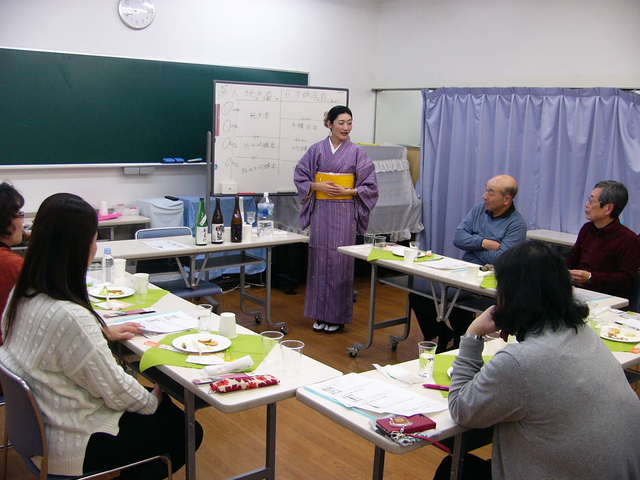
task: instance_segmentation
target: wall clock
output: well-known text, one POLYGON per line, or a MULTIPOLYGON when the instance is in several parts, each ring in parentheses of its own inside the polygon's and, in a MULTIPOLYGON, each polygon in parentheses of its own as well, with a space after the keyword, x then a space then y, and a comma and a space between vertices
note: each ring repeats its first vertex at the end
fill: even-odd
POLYGON ((130 28, 138 30, 148 27, 153 22, 155 15, 155 7, 152 0, 118 0, 118 10, 121 20, 130 28))

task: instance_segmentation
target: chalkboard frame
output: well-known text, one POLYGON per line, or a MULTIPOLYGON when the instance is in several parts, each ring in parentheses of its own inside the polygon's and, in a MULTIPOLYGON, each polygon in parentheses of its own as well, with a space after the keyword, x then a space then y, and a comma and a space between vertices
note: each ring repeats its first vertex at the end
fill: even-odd
POLYGON ((261 81, 297 85, 308 83, 308 73, 105 56, 0 48, 0 166, 67 166, 129 164, 158 164, 164 157, 205 158, 207 146, 206 135, 211 126, 212 80, 219 79, 234 81, 261 81))
MULTIPOLYGON (((212 126, 213 140, 210 152, 212 164, 208 173, 210 178, 209 191, 217 195, 227 193, 220 184, 216 184, 216 176, 223 169, 228 174, 233 168, 237 169, 241 166, 230 167, 224 163, 225 159, 217 158, 217 150, 221 129, 220 120, 222 108, 217 88, 221 85, 231 85, 235 88, 242 87, 250 90, 249 97, 253 95, 256 88, 254 104, 293 104, 299 106, 304 106, 305 110, 300 116, 300 120, 323 126, 322 112, 338 104, 349 106, 349 88, 325 87, 276 83, 229 81, 215 79, 213 87, 213 121, 212 126), (304 91, 307 99, 293 100, 282 100, 266 99, 261 96, 260 89, 269 90, 299 90, 304 91), (325 92, 341 97, 341 101, 335 102, 324 100, 325 92), (320 94, 320 100, 313 97, 320 94)), ((276 194, 285 194, 295 191, 292 175, 288 181, 273 185, 269 185, 269 171, 263 171, 258 184, 252 183, 248 186, 233 175, 238 190, 245 193, 259 193, 265 191, 276 194)), ((254 138, 260 142, 270 138, 255 129, 249 128, 249 130, 243 130, 244 138, 254 138)), ((300 138, 300 146, 304 148, 299 154, 296 161, 304 154, 304 149, 314 143, 321 140, 325 135, 321 134, 311 142, 306 138, 300 138)), ((279 150, 276 162, 281 163, 281 150, 279 150)), ((275 142, 279 144, 286 140, 279 136, 275 142)), ((278 111, 276 120, 281 123, 282 117, 278 111)), ((242 101, 249 101, 246 97, 242 101)), ((272 118, 270 122, 276 121, 272 118)))

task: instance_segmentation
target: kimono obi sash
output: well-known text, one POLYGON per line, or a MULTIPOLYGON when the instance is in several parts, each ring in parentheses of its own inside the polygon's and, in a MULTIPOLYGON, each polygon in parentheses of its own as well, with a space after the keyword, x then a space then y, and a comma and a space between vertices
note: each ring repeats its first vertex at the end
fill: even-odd
MULTIPOLYGON (((329 181, 346 188, 355 188, 355 175, 353 174, 330 173, 318 172, 315 178, 315 182, 329 181)), ((323 200, 334 200, 351 199, 354 197, 350 195, 330 196, 319 190, 315 192, 316 196, 316 199, 323 200)))

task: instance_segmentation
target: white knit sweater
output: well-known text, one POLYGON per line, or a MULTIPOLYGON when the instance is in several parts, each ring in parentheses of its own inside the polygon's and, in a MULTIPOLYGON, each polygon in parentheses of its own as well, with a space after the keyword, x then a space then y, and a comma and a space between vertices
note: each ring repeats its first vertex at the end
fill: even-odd
POLYGON ((119 429, 118 422, 124 411, 153 414, 157 407, 157 399, 117 364, 96 320, 89 311, 71 302, 55 300, 42 293, 21 303, 10 337, 0 349, 0 362, 13 372, 24 379, 32 390, 44 419, 49 449, 49 473, 64 475, 81 475, 87 443, 92 433, 101 432, 116 435, 119 429))

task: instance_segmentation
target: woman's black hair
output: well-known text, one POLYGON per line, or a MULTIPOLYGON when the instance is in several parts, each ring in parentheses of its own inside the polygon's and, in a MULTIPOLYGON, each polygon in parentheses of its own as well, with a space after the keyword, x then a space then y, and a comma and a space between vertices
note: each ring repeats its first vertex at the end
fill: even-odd
POLYGON ((32 232, 24 262, 8 307, 6 317, 6 337, 10 335, 11 328, 16 319, 17 310, 22 298, 29 298, 41 293, 59 300, 67 300, 82 306, 91 312, 104 328, 104 323, 89 302, 86 284, 86 273, 91 249, 97 230, 98 222, 96 212, 88 203, 78 196, 67 193, 59 193, 46 198, 40 207, 33 224, 32 232))
POLYGON ((24 205, 24 198, 11 184, 7 182, 0 183, 0 237, 10 236, 12 234, 9 230, 13 220, 22 208, 24 205))
POLYGON ((539 332, 548 325, 557 330, 563 327, 576 329, 584 323, 589 311, 588 307, 574 297, 571 276, 562 256, 540 241, 528 241, 511 248, 499 257, 495 264, 495 271, 497 282, 497 305, 493 313, 493 318, 496 326, 510 334, 515 334, 519 341, 523 340, 528 332, 539 332))
POLYGON ((333 123, 338 116, 342 114, 349 114, 353 119, 353 115, 351 111, 347 106, 338 105, 331 108, 327 113, 325 117, 325 125, 328 125, 328 123, 333 123))

